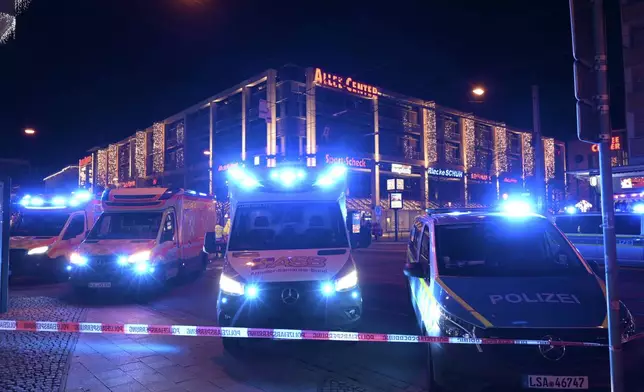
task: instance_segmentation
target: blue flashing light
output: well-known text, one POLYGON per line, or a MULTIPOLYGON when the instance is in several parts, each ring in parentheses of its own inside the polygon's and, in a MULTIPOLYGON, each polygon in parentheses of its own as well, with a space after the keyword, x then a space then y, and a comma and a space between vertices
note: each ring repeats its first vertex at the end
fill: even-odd
POLYGON ((282 186, 289 187, 293 186, 296 182, 305 178, 306 174, 303 169, 287 168, 282 169, 277 169, 270 172, 270 178, 275 181, 280 182, 282 186))
POLYGON ((119 266, 124 266, 128 264, 128 258, 125 256, 120 256, 119 258, 118 256, 117 262, 119 266))
POLYGON ((252 189, 257 187, 261 185, 259 181, 253 176, 249 173, 243 169, 238 167, 233 167, 228 170, 228 174, 229 178, 243 187, 247 189, 252 189))
POLYGON ((353 299, 357 299, 359 294, 358 293, 357 291, 353 291, 351 294, 351 296, 353 299))
POLYGON ((67 265, 66 268, 67 271, 71 271, 72 270, 72 266, 71 265, 67 265))
POLYGON ((335 292, 335 288, 332 282, 326 282, 322 284, 322 292, 325 296, 329 296, 333 294, 335 292))
POLYGON ((60 196, 56 196, 51 200, 52 205, 61 207, 66 205, 66 200, 64 197, 60 196))
POLYGON ((21 206, 26 207, 30 205, 30 198, 26 197, 25 196, 22 200, 21 198, 20 205, 23 205, 21 206))
POLYGON ((79 206, 81 202, 79 200, 75 199, 71 199, 69 202, 69 206, 71 207, 75 207, 79 206))
POLYGON ((324 173, 319 176, 315 184, 316 185, 322 187, 329 187, 334 185, 339 181, 344 179, 346 175, 347 169, 344 165, 334 165, 329 169, 324 172, 324 173))
POLYGON ((221 303, 226 304, 228 302, 228 298, 226 297, 222 297, 221 299, 221 303))
POLYGON ((136 264, 135 263, 134 270, 136 273, 141 275, 154 272, 154 268, 150 266, 147 262, 140 262, 136 264))
POLYGON ((78 191, 73 193, 73 197, 72 198, 73 200, 82 201, 88 201, 90 200, 92 196, 90 192, 86 190, 80 190, 78 191))
POLYGON ((564 209, 567 214, 571 214, 571 215, 576 213, 577 212, 577 208, 573 206, 566 206, 565 209, 564 209))
POLYGON ((28 205, 34 206, 37 207, 42 206, 45 204, 44 200, 40 197, 32 197, 34 198, 30 198, 28 205))
POLYGON ((633 212, 639 214, 644 214, 644 203, 638 203, 633 206, 633 212))
POLYGON ((257 286, 255 285, 248 285, 245 290, 245 294, 247 298, 252 299, 253 299, 257 298, 259 291, 257 286))
POLYGON ((531 214, 533 211, 532 205, 528 202, 523 200, 509 200, 502 204, 502 210, 506 213, 510 215, 519 216, 531 214))

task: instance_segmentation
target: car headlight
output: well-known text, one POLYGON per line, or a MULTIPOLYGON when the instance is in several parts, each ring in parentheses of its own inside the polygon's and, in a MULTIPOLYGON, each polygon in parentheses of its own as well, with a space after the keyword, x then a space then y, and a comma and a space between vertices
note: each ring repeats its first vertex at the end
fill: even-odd
POLYGON ((620 325, 621 335, 622 341, 626 340, 635 334, 636 330, 636 326, 634 318, 629 310, 624 303, 620 301, 620 325))
POLYGON ((335 291, 345 291, 353 288, 358 285, 358 276, 357 271, 354 269, 334 281, 335 291))
POLYGON ((476 337, 476 327, 473 325, 455 317, 449 314, 442 309, 440 309, 440 315, 438 319, 438 326, 440 330, 445 336, 452 337, 458 337, 469 338, 476 337))
POLYGON ((151 253, 148 249, 147 251, 143 251, 135 253, 129 256, 127 260, 130 263, 138 263, 145 262, 149 261, 151 253))
POLYGON ((47 252, 49 248, 49 246, 40 246, 42 247, 37 247, 29 250, 27 253, 29 255, 36 255, 43 254, 47 252))
POLYGON ((70 259, 70 263, 75 265, 82 266, 87 265, 88 261, 87 257, 83 256, 78 253, 75 252, 71 254, 70 259))
POLYGON ((222 291, 228 294, 235 295, 244 295, 244 284, 222 273, 220 276, 219 286, 222 291))

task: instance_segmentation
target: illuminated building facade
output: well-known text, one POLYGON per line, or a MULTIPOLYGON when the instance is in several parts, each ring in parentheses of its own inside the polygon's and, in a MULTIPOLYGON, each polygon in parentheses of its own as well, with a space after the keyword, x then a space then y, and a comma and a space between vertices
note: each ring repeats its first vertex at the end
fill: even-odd
MULTIPOLYGON (((531 133, 509 128, 505 125, 439 106, 433 102, 404 96, 354 79, 315 68, 286 67, 279 70, 268 70, 131 136, 127 139, 99 149, 80 161, 90 165, 93 174, 85 177, 85 183, 92 185, 137 186, 147 184, 185 187, 215 194, 220 199, 226 195, 225 172, 232 165, 271 166, 287 161, 314 166, 342 163, 350 168, 348 192, 349 208, 367 211, 379 206, 388 211, 387 179, 404 178, 403 209, 415 213, 428 207, 490 204, 502 194, 532 188, 534 181, 534 154, 531 133)), ((551 187, 564 189, 565 149, 563 144, 552 139, 543 138, 547 180, 551 187)))

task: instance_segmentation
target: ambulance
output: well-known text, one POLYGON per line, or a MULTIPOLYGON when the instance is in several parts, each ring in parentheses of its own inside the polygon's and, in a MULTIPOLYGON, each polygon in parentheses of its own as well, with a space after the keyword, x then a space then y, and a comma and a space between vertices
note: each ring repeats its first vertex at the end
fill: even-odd
POLYGON ((81 242, 102 211, 100 204, 88 191, 80 190, 67 196, 61 195, 26 195, 22 197, 15 207, 16 211, 10 224, 10 274, 11 278, 30 277, 46 277, 61 281, 66 280, 68 275, 66 269, 67 261, 71 253, 81 242))
POLYGON ((85 291, 89 289, 145 289, 158 288, 171 278, 186 274, 199 274, 207 267, 208 257, 203 251, 204 233, 214 230, 216 222, 215 202, 212 197, 189 190, 160 188, 107 189, 102 196, 103 213, 85 239, 69 259, 70 282, 76 291, 85 291))
MULTIPOLYGON (((352 256, 346 221, 346 169, 343 165, 322 169, 285 166, 251 171, 240 167, 229 169, 229 192, 232 222, 223 269, 220 278, 217 305, 218 322, 220 326, 332 329, 354 330, 362 315, 362 297, 358 279, 358 272, 352 256)), ((239 343, 233 340, 224 339, 225 348, 239 343)), ((212 232, 206 244, 206 250, 214 245, 212 232)))

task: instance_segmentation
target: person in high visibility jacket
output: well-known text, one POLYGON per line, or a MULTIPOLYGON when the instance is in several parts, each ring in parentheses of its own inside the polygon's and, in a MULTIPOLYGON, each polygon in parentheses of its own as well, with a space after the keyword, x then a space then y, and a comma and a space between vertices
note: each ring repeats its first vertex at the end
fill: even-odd
POLYGON ((224 229, 225 228, 218 224, 215 227, 215 232, 216 240, 219 241, 223 240, 223 235, 224 229))
POLYGON ((231 224, 230 219, 227 219, 226 223, 223 229, 223 236, 227 239, 229 235, 230 231, 230 228, 231 224))

